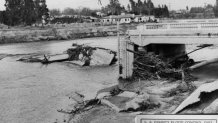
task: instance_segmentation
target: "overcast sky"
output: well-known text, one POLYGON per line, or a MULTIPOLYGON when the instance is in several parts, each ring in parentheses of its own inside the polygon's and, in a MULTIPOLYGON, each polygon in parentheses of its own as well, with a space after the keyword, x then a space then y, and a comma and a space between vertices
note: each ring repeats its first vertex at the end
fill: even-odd
MULTIPOLYGON (((101 8, 101 6, 98 2, 98 0, 47 0, 47 4, 49 9, 57 8, 62 10, 67 7, 75 8, 82 7, 97 8, 101 8)), ((172 9, 174 10, 185 9, 186 6, 189 6, 189 8, 193 6, 204 6, 206 4, 212 4, 214 5, 216 0, 151 0, 154 2, 155 6, 158 6, 158 4, 167 4, 169 7, 169 4, 172 11, 172 9)), ((5 0, 0 0, 0 10, 3 10, 4 8, 4 6, 5 0)), ((126 6, 129 2, 129 0, 119 0, 121 4, 125 5, 126 6)), ((107 5, 109 0, 101 0, 103 6, 107 5)))

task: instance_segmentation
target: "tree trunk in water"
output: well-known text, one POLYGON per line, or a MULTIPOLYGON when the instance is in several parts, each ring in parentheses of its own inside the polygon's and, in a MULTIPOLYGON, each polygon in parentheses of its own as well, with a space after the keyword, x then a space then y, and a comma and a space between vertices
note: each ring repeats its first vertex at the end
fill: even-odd
POLYGON ((198 64, 192 66, 188 69, 192 70, 196 69, 200 67, 208 65, 214 63, 218 62, 218 58, 216 58, 214 59, 202 62, 198 64))

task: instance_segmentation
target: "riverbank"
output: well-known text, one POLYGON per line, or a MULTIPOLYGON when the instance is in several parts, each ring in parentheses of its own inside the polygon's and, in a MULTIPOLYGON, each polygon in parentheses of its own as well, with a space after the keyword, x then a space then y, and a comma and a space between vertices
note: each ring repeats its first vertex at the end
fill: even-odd
MULTIPOLYGON (((53 26, 47 26, 42 28, 36 27, 14 27, 10 29, 4 29, 0 30, 0 44, 15 43, 32 42, 39 41, 43 41, 62 40, 70 40, 86 38, 99 37, 116 36, 117 34, 117 27, 116 25, 106 26, 99 26, 85 27, 87 26, 81 27, 73 27, 69 24, 65 25, 53 26)), ((126 30, 130 29, 134 29, 139 24, 123 24, 125 25, 120 25, 120 29, 119 31, 121 35, 125 34, 126 30)))
MULTIPOLYGON (((182 102, 194 95, 194 98, 197 98, 196 93, 200 90, 207 89, 207 98, 199 96, 200 100, 203 100, 203 102, 195 104, 195 103, 188 109, 178 113, 179 114, 208 114, 208 110, 202 110, 205 109, 210 109, 210 113, 218 113, 217 107, 218 107, 215 99, 217 99, 217 89, 213 93, 209 93, 211 88, 204 88, 210 85, 216 85, 218 77, 217 74, 215 75, 217 67, 217 62, 200 68, 192 72, 192 76, 193 75, 199 79, 193 80, 187 83, 185 83, 181 80, 174 81, 166 79, 141 81, 132 82, 120 81, 117 88, 112 87, 98 91, 97 96, 96 96, 100 103, 91 108, 90 110, 71 115, 70 119, 70 123, 102 123, 100 122, 109 123, 134 123, 134 118, 139 114, 145 115, 154 114, 173 114, 176 109, 182 105, 182 102), (211 101, 204 101, 206 99, 211 101)), ((202 59, 199 58, 194 60, 204 60, 209 59, 212 57, 216 57, 218 56, 211 52, 216 51, 217 46, 212 46, 214 47, 204 49, 201 51, 192 54, 191 57, 195 58, 201 54, 202 59), (200 53, 206 51, 210 51, 205 54, 200 53)), ((190 51, 194 47, 190 46, 186 48, 190 51)), ((203 95, 205 92, 200 93, 203 95)), ((192 103, 189 102, 191 106, 192 103)))
MULTIPOLYGON (((104 98, 101 99, 101 103, 93 106, 88 110, 78 114, 74 115, 69 115, 68 118, 70 123, 134 123, 136 115, 147 115, 156 114, 154 115, 172 114, 182 102, 190 96, 195 90, 203 85, 207 82, 201 80, 195 81, 192 84, 194 88, 190 90, 189 86, 186 85, 180 81, 173 81, 173 82, 165 80, 159 80, 155 81, 144 81, 132 83, 119 83, 118 87, 123 91, 119 94, 111 96, 111 92, 115 90, 112 88, 108 90, 104 89, 99 91, 97 94, 104 98), (107 103, 103 102, 106 100, 107 103)), ((68 121, 66 116, 61 118, 62 119, 54 123, 60 123, 65 120, 68 121)), ((217 113, 214 108, 213 113, 217 113)), ((206 106, 210 107, 211 103, 206 106)), ((206 112, 202 112, 200 113, 207 114, 206 112)), ((194 114, 199 113, 193 111, 194 114)), ((215 82, 214 80, 210 82, 215 82)))

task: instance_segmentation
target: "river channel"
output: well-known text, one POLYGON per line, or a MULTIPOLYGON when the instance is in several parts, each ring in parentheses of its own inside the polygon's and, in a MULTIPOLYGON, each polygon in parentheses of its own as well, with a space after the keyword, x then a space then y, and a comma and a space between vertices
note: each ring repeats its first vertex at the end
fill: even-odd
POLYGON ((60 42, 61 41, 27 43, 0 45, 0 54, 9 54, 14 56, 5 58, 0 61, 0 123, 50 123, 55 120, 53 117, 56 112, 62 97, 71 92, 76 91, 80 93, 85 95, 94 96, 98 90, 108 86, 113 85, 117 83, 117 66, 86 67, 82 68, 78 66, 72 64, 62 63, 56 63, 48 65, 42 65, 38 63, 24 63, 16 61, 18 59, 23 56, 30 54, 55 54, 64 52, 67 48, 71 47, 72 43, 83 43, 88 44, 94 46, 100 46, 114 50, 117 50, 117 37, 111 37, 107 38, 96 38, 76 40, 60 42))
MULTIPOLYGON (((71 92, 76 91, 85 95, 94 96, 96 92, 100 89, 113 85, 117 83, 117 76, 118 74, 117 65, 111 66, 86 67, 82 68, 73 64, 65 63, 56 63, 47 65, 43 65, 38 63, 24 63, 16 61, 18 59, 26 55, 35 54, 58 54, 66 51, 66 49, 71 47, 72 43, 83 43, 88 44, 94 46, 98 46, 108 48, 117 51, 117 37, 108 37, 106 38, 97 38, 83 39, 68 41, 35 42, 31 43, 8 44, 0 46, 0 54, 10 54, 9 56, 1 60, 0 61, 0 123, 53 123, 57 109, 60 103, 62 97, 71 92)), ((217 47, 213 48, 208 48, 195 53, 190 56, 199 60, 203 60, 209 57, 209 59, 214 57, 218 57, 218 52, 217 47)), ((196 75, 202 76, 202 74, 213 73, 209 78, 216 79, 218 69, 212 65, 213 70, 210 71, 206 68, 197 70, 196 75), (209 71, 202 72, 206 69, 209 71)), ((195 47, 189 46, 187 49, 190 51, 196 48, 195 47)))

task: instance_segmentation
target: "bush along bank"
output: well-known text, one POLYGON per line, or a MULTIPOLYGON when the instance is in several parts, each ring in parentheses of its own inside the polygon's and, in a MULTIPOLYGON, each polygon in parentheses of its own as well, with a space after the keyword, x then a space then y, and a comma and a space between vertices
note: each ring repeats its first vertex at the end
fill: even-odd
POLYGON ((117 34, 116 28, 112 29, 105 30, 99 29, 58 29, 54 28, 52 29, 34 30, 5 30, 0 31, 0 44, 13 43, 30 42, 39 41, 43 41, 62 40, 79 39, 83 38, 100 37, 112 36, 116 36, 117 34))

